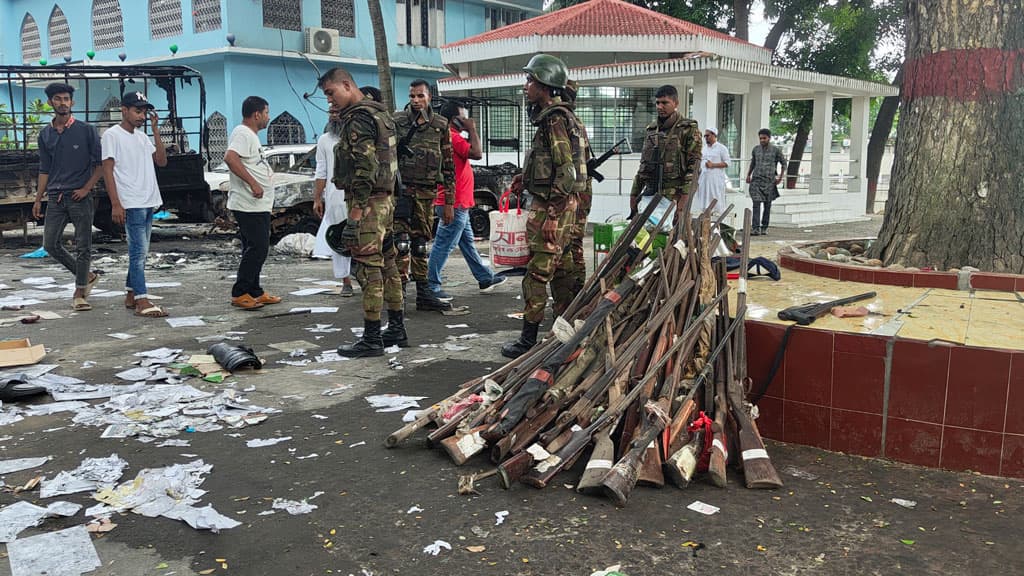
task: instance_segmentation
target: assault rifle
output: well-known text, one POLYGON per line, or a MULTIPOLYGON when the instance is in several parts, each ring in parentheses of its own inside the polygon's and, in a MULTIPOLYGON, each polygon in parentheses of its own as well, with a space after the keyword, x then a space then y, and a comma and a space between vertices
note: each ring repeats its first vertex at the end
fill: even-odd
POLYGON ((830 312, 834 307, 841 306, 876 297, 876 292, 868 292, 857 295, 832 301, 821 303, 812 303, 799 306, 794 306, 778 311, 778 319, 794 321, 800 325, 809 325, 819 318, 830 312))
POLYGON ((613 155, 617 153, 620 146, 627 142, 628 138, 623 138, 605 152, 599 157, 589 159, 587 162, 587 171, 588 175, 598 182, 602 182, 605 177, 596 170, 613 155))

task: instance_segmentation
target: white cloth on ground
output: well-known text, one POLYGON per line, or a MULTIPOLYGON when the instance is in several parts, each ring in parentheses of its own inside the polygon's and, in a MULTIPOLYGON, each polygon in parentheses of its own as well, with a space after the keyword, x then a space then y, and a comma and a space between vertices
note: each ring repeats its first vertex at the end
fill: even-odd
POLYGON ((351 273, 351 258, 336 253, 329 247, 326 241, 326 231, 329 226, 342 222, 347 218, 347 205, 344 199, 344 192, 336 188, 332 181, 334 162, 334 147, 339 142, 339 137, 328 132, 318 138, 316 150, 316 159, 315 178, 326 180, 326 186, 324 192, 324 216, 319 227, 313 252, 313 257, 328 257, 332 258, 334 278, 347 278, 351 273))
POLYGON ((715 142, 715 144, 703 147, 701 167, 701 171, 698 182, 698 189, 691 208, 693 214, 701 214, 713 200, 717 201, 714 213, 720 213, 726 208, 726 183, 727 179, 726 168, 706 168, 706 162, 732 164, 728 149, 720 142, 715 142))

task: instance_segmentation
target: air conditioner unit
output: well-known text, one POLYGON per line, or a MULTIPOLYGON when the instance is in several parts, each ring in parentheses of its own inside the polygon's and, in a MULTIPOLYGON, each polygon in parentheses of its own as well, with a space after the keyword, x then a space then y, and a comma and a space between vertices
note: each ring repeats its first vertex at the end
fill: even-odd
POLYGON ((310 27, 305 29, 305 52, 313 54, 340 56, 339 35, 339 31, 334 29, 314 27, 310 27))

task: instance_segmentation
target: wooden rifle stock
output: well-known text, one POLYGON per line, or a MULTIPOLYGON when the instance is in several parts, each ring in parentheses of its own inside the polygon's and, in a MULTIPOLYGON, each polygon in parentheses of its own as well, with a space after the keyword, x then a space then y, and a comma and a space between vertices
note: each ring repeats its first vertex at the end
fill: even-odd
POLYGON ((507 490, 516 481, 530 468, 534 460, 531 454, 524 450, 512 456, 501 463, 498 467, 499 483, 501 487, 507 490))

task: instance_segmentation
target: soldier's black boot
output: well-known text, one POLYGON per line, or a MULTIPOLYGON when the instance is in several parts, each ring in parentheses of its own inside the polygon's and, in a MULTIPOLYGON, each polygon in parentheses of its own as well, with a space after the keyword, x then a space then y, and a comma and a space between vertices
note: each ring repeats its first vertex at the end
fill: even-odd
POLYGON ((501 353, 503 357, 514 359, 522 355, 531 349, 537 342, 537 337, 540 323, 529 322, 524 320, 524 322, 521 334, 516 341, 507 343, 502 346, 501 353))
POLYGON ((388 327, 381 333, 383 346, 388 347, 396 345, 403 348, 409 346, 407 335, 404 324, 404 316, 402 310, 388 310, 388 327))
POLYGON ((373 321, 369 320, 364 320, 364 329, 363 336, 353 344, 345 344, 338 347, 337 354, 350 358, 377 357, 384 355, 384 348, 381 333, 381 324, 380 320, 373 321))
POLYGON ((416 281, 416 309, 423 311, 442 311, 451 310, 452 306, 449 302, 445 302, 437 298, 426 281, 416 281))

